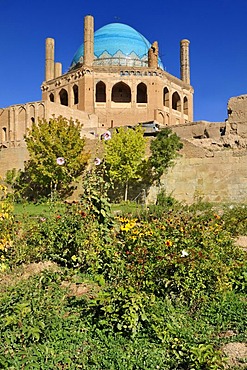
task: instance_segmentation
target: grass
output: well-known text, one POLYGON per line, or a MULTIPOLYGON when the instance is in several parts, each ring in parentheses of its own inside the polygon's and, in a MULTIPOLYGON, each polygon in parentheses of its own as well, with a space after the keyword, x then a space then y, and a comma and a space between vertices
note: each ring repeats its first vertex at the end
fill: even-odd
MULTIPOLYGON (((54 206, 50 203, 36 203, 38 204, 30 203, 15 203, 14 206, 14 214, 17 216, 24 216, 22 215, 33 217, 37 216, 41 216, 41 217, 51 213, 54 206)), ((112 212, 115 213, 133 214, 139 213, 145 210, 145 206, 138 204, 134 202, 123 202, 119 204, 112 204, 111 207, 112 212)))
POLYGON ((43 216, 50 212, 51 210, 51 206, 47 203, 38 204, 28 203, 22 203, 24 204, 19 203, 15 203, 14 206, 14 214, 17 216, 27 215, 31 217, 36 216, 43 216))

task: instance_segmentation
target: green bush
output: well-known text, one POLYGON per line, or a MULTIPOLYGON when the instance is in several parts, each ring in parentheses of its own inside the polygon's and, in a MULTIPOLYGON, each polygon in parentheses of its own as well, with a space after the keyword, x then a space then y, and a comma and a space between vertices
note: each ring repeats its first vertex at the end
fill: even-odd
POLYGON ((135 219, 119 218, 120 225, 118 235, 118 253, 125 266, 122 279, 129 284, 139 289, 160 296, 167 296, 181 299, 195 306, 220 291, 226 291, 233 286, 232 271, 236 269, 236 262, 242 260, 243 253, 233 245, 230 234, 224 230, 224 224, 218 215, 210 213, 194 214, 183 212, 171 212, 167 215, 165 214, 158 219, 144 221, 135 219))
POLYGON ((224 209, 224 213, 222 217, 225 223, 225 227, 233 236, 240 235, 247 235, 247 205, 242 204, 244 205, 235 205, 225 206, 224 209))

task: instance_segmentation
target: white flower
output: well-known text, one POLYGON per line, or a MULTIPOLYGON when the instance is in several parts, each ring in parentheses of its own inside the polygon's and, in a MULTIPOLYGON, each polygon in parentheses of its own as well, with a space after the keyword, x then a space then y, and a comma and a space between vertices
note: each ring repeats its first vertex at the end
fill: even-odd
POLYGON ((186 250, 182 250, 181 257, 187 257, 189 254, 186 250))
POLYGON ((56 160, 57 164, 60 165, 64 165, 65 161, 66 160, 62 157, 58 157, 56 160))
POLYGON ((101 159, 97 157, 97 158, 94 159, 94 164, 97 166, 101 164, 101 159))
POLYGON ((110 131, 106 131, 105 133, 101 135, 101 138, 105 140, 106 142, 106 140, 110 140, 111 138, 111 132, 110 131))

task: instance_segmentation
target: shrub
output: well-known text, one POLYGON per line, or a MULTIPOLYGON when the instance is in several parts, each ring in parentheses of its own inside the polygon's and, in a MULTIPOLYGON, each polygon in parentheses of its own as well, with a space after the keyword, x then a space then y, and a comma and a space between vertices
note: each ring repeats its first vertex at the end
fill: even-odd
POLYGON ((240 235, 247 235, 247 205, 231 205, 229 206, 225 206, 224 209, 224 213, 222 217, 225 223, 225 227, 228 231, 232 233, 233 236, 240 235))
POLYGON ((0 272, 5 271, 8 267, 11 260, 11 256, 13 247, 13 240, 15 232, 15 222, 13 212, 13 205, 8 196, 7 189, 4 185, 0 185, 0 272))
POLYGON ((222 221, 219 216, 209 213, 197 215, 181 211, 181 213, 170 212, 168 216, 164 215, 158 219, 146 221, 119 217, 120 227, 118 235, 119 243, 118 252, 125 265, 124 279, 140 289, 148 291, 160 296, 168 295, 182 299, 191 304, 197 304, 219 291, 225 291, 232 287, 231 275, 236 263, 241 257, 241 251, 233 245, 230 235, 224 230, 222 221))

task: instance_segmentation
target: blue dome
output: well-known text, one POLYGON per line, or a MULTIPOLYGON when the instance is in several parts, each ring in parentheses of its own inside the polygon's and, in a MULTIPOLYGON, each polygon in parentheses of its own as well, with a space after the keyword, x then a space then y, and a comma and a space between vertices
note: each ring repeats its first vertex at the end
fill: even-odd
MULTIPOLYGON (((112 23, 101 28, 94 33, 94 65, 112 65, 135 66, 148 66, 148 51, 151 46, 150 42, 146 38, 133 28, 127 25, 119 23, 112 23)), ((80 62, 83 63, 84 47, 83 43, 79 48, 74 56, 71 64, 71 68, 80 62)), ((159 57, 158 63, 159 67, 163 69, 162 63, 159 57)))

